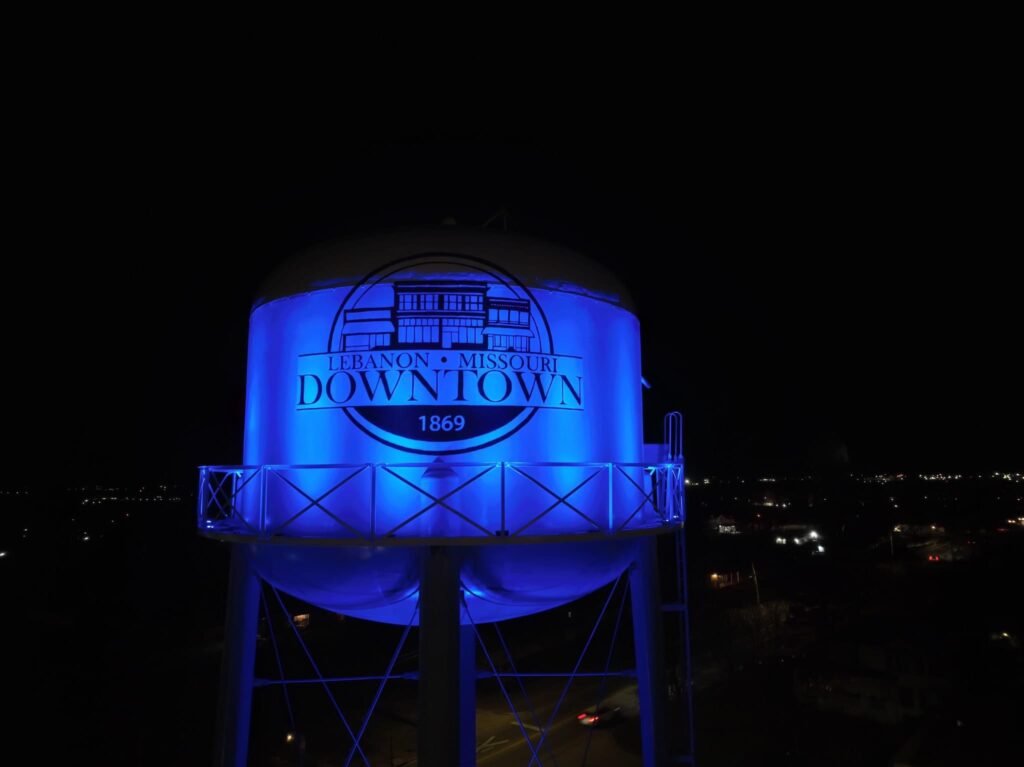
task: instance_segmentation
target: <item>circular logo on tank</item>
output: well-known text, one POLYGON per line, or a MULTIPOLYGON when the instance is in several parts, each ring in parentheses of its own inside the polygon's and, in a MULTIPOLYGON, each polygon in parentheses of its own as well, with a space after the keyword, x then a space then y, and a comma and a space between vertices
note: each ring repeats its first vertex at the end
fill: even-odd
POLYGON ((583 410, 583 377, 580 357, 556 353, 552 330, 544 309, 524 283, 495 264, 470 256, 441 253, 424 253, 391 262, 367 276, 349 292, 334 316, 327 334, 326 349, 299 356, 298 401, 299 410, 338 409, 370 438, 412 453, 440 454, 466 452, 494 444, 521 429, 540 408, 583 410))

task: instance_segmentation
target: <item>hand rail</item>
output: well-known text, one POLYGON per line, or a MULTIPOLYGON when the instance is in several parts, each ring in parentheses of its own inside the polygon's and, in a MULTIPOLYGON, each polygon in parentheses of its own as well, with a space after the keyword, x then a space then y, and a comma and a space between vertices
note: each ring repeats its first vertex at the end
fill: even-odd
POLYGON ((197 527, 209 536, 261 540, 329 540, 360 544, 412 543, 440 539, 504 539, 585 535, 602 537, 679 528, 685 517, 683 463, 578 462, 508 462, 442 462, 200 466, 197 527))

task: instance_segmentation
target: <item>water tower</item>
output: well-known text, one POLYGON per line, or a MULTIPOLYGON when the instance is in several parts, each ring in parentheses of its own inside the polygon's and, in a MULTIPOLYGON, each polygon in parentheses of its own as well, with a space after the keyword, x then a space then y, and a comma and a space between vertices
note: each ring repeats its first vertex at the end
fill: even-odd
POLYGON ((327 610, 374 621, 420 627, 420 695, 419 767, 475 764, 475 627, 564 605, 623 577, 630 585, 645 766, 667 763, 661 609, 685 611, 684 596, 666 607, 658 597, 656 535, 680 532, 684 518, 680 448, 644 449, 639 324, 627 292, 607 270, 559 246, 503 232, 444 227, 353 239, 311 250, 281 267, 264 284, 250 316, 243 465, 201 468, 198 524, 202 534, 233 543, 217 764, 245 765, 261 582, 327 610))

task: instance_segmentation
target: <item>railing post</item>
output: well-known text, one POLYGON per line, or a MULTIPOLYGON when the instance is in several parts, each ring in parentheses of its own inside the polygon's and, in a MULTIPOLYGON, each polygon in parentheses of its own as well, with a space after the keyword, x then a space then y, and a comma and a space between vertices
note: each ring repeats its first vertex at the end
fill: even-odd
MULTIPOLYGON (((660 517, 664 521, 666 516, 661 507, 663 504, 659 490, 662 486, 660 475, 660 468, 656 465, 652 467, 645 467, 644 472, 646 480, 650 482, 650 488, 647 492, 652 499, 651 506, 656 517, 660 517)), ((643 492, 647 489, 645 485, 643 492)))
POLYGON ((259 514, 258 529, 260 537, 265 537, 267 529, 267 469, 265 465, 261 465, 259 469, 260 474, 259 481, 259 514))
POLYGON ((675 518, 675 498, 676 486, 674 469, 671 465, 659 467, 659 473, 662 478, 659 484, 661 489, 661 501, 666 522, 672 522, 675 518))
POLYGON ((500 474, 500 512, 501 516, 500 523, 500 531, 502 535, 507 534, 508 529, 506 515, 506 462, 499 462, 500 474))
POLYGON ((238 493, 238 480, 242 473, 241 471, 230 471, 231 480, 229 490, 229 494, 227 502, 228 506, 229 518, 234 517, 244 520, 242 514, 237 505, 238 493))
POLYGON ((614 531, 614 464, 609 462, 607 465, 608 469, 608 531, 611 535, 614 531))
POLYGON ((204 466, 200 468, 200 478, 198 498, 197 519, 197 524, 200 528, 204 527, 204 519, 205 515, 207 475, 208 468, 204 466))
POLYGON ((376 497, 377 475, 376 469, 377 465, 375 463, 370 464, 371 474, 370 483, 371 481, 370 498, 370 528, 369 537, 371 541, 375 538, 376 530, 375 520, 376 516, 376 497))
POLYGON ((686 511, 685 488, 685 465, 680 457, 676 479, 676 498, 677 502, 676 515, 679 521, 685 523, 686 511))

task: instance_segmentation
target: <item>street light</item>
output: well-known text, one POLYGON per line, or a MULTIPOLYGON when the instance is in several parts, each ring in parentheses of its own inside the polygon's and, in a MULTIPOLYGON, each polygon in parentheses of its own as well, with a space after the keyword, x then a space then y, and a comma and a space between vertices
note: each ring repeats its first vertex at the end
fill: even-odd
POLYGON ((304 764, 305 750, 306 744, 304 735, 300 733, 288 731, 285 736, 285 742, 288 744, 297 744, 298 749, 299 761, 298 763, 300 767, 304 764))

